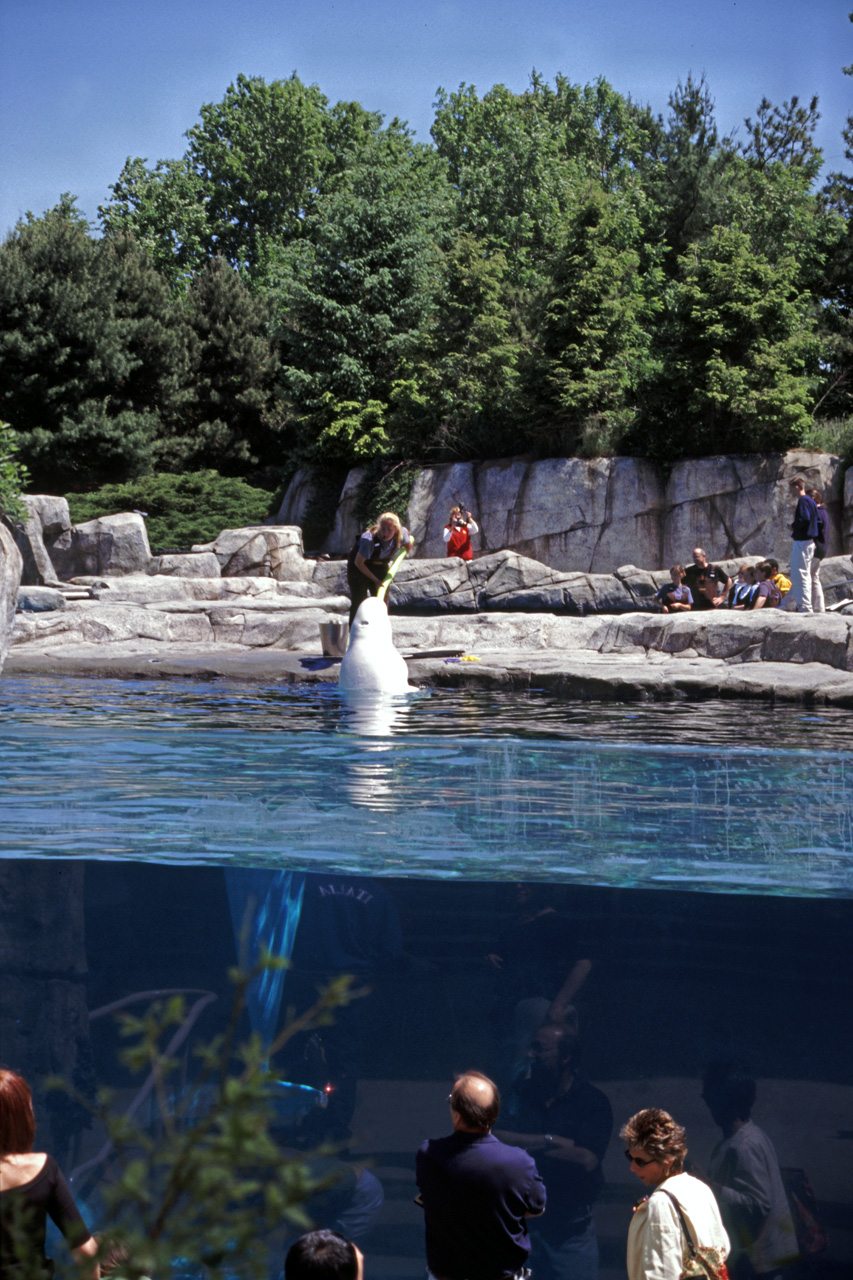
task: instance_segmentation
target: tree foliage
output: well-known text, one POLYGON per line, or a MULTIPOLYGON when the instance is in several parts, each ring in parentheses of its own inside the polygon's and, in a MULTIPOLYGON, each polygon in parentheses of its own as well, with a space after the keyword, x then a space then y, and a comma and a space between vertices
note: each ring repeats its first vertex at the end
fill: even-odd
MULTIPOLYGON (((207 1280, 238 1275, 263 1279, 280 1265, 282 1228, 301 1233, 313 1225, 304 1205, 311 1194, 330 1184, 313 1170, 309 1157, 283 1148, 276 1133, 275 1098, 276 1079, 270 1064, 294 1036, 334 1022, 334 1011, 360 995, 346 975, 330 984, 306 1013, 288 1023, 269 1046, 256 1034, 241 1043, 236 1036, 251 984, 270 971, 285 968, 288 962, 267 954, 251 970, 231 972, 236 994, 225 1032, 195 1048, 190 1079, 179 1080, 180 1060, 169 1054, 168 1041, 187 1016, 184 998, 176 995, 154 1003, 140 1016, 119 1014, 121 1033, 128 1044, 120 1056, 126 1068, 141 1081, 149 1074, 153 1081, 153 1120, 127 1115, 107 1090, 99 1093, 96 1110, 115 1148, 108 1178, 98 1181, 107 1229, 100 1244, 103 1252, 119 1241, 128 1255, 120 1273, 128 1280, 180 1271, 207 1280), (269 1256, 269 1238, 276 1240, 276 1256, 269 1256)), ((53 1088, 68 1089, 63 1080, 53 1080, 53 1088)), ((21 1280, 31 1280, 25 1268, 21 1280)))
MULTIPOLYGON (((497 84, 481 96, 471 84, 437 92, 431 147, 417 143, 404 125, 349 101, 331 104, 315 84, 239 76, 219 102, 203 104, 182 157, 148 162, 129 158, 100 214, 104 239, 95 239, 67 196, 41 219, 28 217, 0 248, 0 408, 19 434, 22 457, 39 485, 84 488, 149 472, 210 468, 274 485, 301 464, 323 477, 366 463, 384 474, 404 463, 529 452, 639 452, 666 459, 709 450, 781 447, 807 438, 816 413, 844 416, 853 408, 853 190, 849 173, 831 173, 819 192, 818 100, 760 101, 741 138, 720 136, 709 84, 690 75, 676 86, 662 115, 622 95, 603 79, 581 86, 559 75, 551 85, 535 72, 525 93, 497 84)), ((853 163, 853 117, 843 133, 853 163)))
POLYGON ((22 522, 26 517, 25 507, 20 500, 20 496, 27 483, 28 472, 25 466, 18 461, 17 456, 19 444, 16 434, 8 423, 0 421, 0 516, 15 522, 22 522))
POLYGON ((29 215, 0 246, 0 368, 2 372, 2 411, 18 432, 21 456, 38 485, 56 490, 139 474, 151 464, 154 443, 181 372, 182 353, 166 285, 139 248, 125 237, 95 243, 72 198, 67 196, 40 220, 29 215))
POLYGON ((147 528, 151 549, 184 548, 214 540, 223 528, 240 528, 261 524, 269 517, 275 496, 273 492, 249 485, 242 479, 221 476, 214 469, 184 474, 155 474, 122 484, 108 485, 85 494, 67 493, 72 522, 76 524, 103 516, 131 510, 143 510, 147 515, 147 528))

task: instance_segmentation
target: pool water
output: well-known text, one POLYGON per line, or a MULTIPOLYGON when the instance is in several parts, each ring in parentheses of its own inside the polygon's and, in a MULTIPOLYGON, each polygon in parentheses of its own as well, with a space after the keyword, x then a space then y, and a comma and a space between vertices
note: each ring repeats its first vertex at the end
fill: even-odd
POLYGON ((525 879, 592 884, 705 888, 715 892, 849 896, 853 890, 853 727, 847 714, 727 703, 623 708, 490 693, 423 693, 364 707, 328 685, 283 687, 68 680, 57 684, 9 680, 0 684, 0 740, 2 755, 0 854, 6 857, 75 857, 358 871, 362 874, 500 880, 525 879))
MULTIPOLYGON (((713 1058, 742 1060, 759 1081, 755 1118, 770 1135, 784 1165, 806 1167, 831 1241, 813 1274, 837 1279, 853 1272, 853 720, 844 712, 742 703, 619 706, 559 701, 540 693, 428 692, 380 703, 346 700, 334 686, 263 686, 231 681, 0 680, 0 952, 3 956, 0 1014, 3 1059, 34 1080, 55 1069, 132 1096, 111 1015, 85 1018, 134 993, 173 987, 204 994, 185 1048, 223 1029, 243 922, 255 943, 292 957, 292 969, 251 999, 246 1022, 269 1038, 291 1008, 304 1009, 321 982, 345 970, 371 991, 313 1044, 284 1053, 280 1075, 311 1098, 331 1088, 328 1106, 297 1108, 307 1135, 336 1141, 336 1158, 351 1171, 367 1163, 385 1192, 362 1238, 370 1280, 405 1280, 423 1275, 423 1223, 413 1203, 413 1152, 424 1138, 447 1132, 446 1086, 455 1071, 476 1066, 497 1078, 508 1098, 524 1046, 513 1018, 531 994, 550 1001, 578 958, 593 966, 575 998, 585 1073, 611 1100, 616 1128, 640 1106, 666 1106, 686 1125, 692 1155, 703 1164, 720 1136, 700 1098, 700 1071, 713 1058)), ((623 1278, 625 1233, 637 1193, 614 1135, 603 1163, 607 1184, 594 1210, 603 1280, 623 1278)), ((44 1139, 66 1170, 85 1168, 103 1137, 40 1099, 44 1139)), ((338 1206, 314 1205, 315 1221, 359 1230, 338 1206)), ((100 1214, 96 1168, 84 1185, 94 1218, 100 1214)), ((269 1275, 278 1275, 282 1241, 269 1242, 269 1275)))

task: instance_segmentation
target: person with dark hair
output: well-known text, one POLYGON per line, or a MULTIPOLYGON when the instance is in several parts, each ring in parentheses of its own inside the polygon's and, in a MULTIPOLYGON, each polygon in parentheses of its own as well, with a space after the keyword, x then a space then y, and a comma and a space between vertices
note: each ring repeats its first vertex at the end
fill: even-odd
POLYGON ((653 1108, 635 1113, 620 1131, 631 1170, 650 1192, 635 1207, 628 1234, 627 1267, 629 1280, 680 1280, 684 1272, 684 1260, 690 1246, 701 1252, 712 1269, 707 1274, 726 1275, 725 1263, 729 1250, 729 1242, 713 1192, 703 1181, 684 1172, 684 1160, 687 1154, 685 1130, 665 1110, 653 1108))
POLYGON ((744 563, 739 567, 736 580, 729 593, 728 600, 728 608, 735 610, 745 610, 750 608, 757 590, 757 583, 752 566, 748 563, 744 563))
POLYGON ((741 1064, 733 1062, 717 1062, 709 1065, 704 1074, 702 1096, 724 1137, 711 1154, 708 1170, 708 1181, 718 1200, 731 1242, 733 1262, 731 1273, 734 1280, 776 1280, 782 1276, 782 1267, 796 1260, 798 1251, 794 1226, 775 1151, 769 1138, 750 1118, 756 1095, 756 1083, 741 1064))
POLYGON ((424 1142, 416 1156, 416 1179, 425 1216, 426 1257, 430 1276, 435 1280, 522 1280, 530 1248, 526 1219, 544 1213, 546 1192, 533 1160, 528 1154, 501 1142, 491 1131, 500 1109, 500 1095, 494 1083, 478 1071, 468 1071, 457 1079, 449 1097, 453 1135, 424 1142))
POLYGON ((661 586, 655 594, 655 598, 661 606, 662 612, 671 613, 690 610, 693 603, 693 597, 690 589, 684 582, 686 571, 683 565, 678 564, 671 567, 670 574, 671 581, 661 586))
POLYGON ((549 1201, 549 1214, 533 1229, 533 1266, 538 1280, 596 1280, 598 1269, 598 1244, 591 1210, 605 1183, 601 1165, 613 1130, 613 1112, 605 1094, 578 1076, 580 1042, 568 1027, 551 1022, 539 1028, 531 1042, 528 1067, 514 1082, 509 1127, 498 1134, 504 1141, 521 1146, 540 1159, 549 1201))
POLYGON ((325 1229, 313 1231, 302 1236, 291 1245, 285 1258, 284 1273, 285 1280, 363 1280, 363 1256, 356 1246, 336 1231, 325 1229))
POLYGON ((821 492, 816 489, 811 489, 808 496, 814 501, 817 510, 818 530, 815 542, 815 548, 810 570, 811 578, 811 593, 813 612, 818 613, 825 612, 825 599, 820 577, 821 563, 826 553, 828 530, 828 518, 821 492))
POLYGON ((9 1070, 0 1068, 0 1275, 5 1280, 13 1280, 18 1275, 30 1277, 40 1271, 46 1276, 52 1274, 52 1262, 45 1255, 46 1224, 48 1215, 65 1237, 76 1260, 94 1280, 99 1276, 97 1257, 98 1246, 83 1220, 64 1178, 52 1156, 32 1151, 36 1127, 30 1088, 24 1078, 9 1070))
POLYGON ((758 579, 758 587, 751 606, 754 610, 765 607, 777 608, 781 606, 782 599, 781 592, 772 579, 772 566, 766 561, 756 566, 756 572, 758 579))
POLYGON ((790 481, 790 489, 797 499, 794 517, 791 525, 792 539, 791 573, 792 589, 797 612, 812 613, 811 568, 819 526, 816 503, 806 492, 804 479, 796 477, 790 481))
POLYGON ((790 579, 781 572, 778 561, 772 557, 766 557, 766 562, 770 566, 771 574, 770 573, 771 580, 777 587, 783 599, 787 596, 791 589, 792 584, 790 579))

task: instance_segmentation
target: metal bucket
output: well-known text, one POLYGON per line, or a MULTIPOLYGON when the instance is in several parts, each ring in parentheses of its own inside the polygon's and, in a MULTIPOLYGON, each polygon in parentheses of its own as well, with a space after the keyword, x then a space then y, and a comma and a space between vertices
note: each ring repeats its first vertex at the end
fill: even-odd
POLYGON ((326 622, 319 624, 322 652, 324 657, 342 658, 347 650, 349 635, 349 622, 326 622))

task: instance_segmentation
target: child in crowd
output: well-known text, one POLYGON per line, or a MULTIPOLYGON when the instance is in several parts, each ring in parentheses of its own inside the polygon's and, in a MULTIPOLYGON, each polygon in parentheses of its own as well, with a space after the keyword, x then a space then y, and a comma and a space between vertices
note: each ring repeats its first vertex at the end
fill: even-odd
POLYGON ((661 605, 663 613, 672 613, 690 610, 693 600, 691 589, 684 584, 686 571, 683 565, 677 564, 670 569, 671 583, 665 584, 656 592, 655 597, 661 605))

